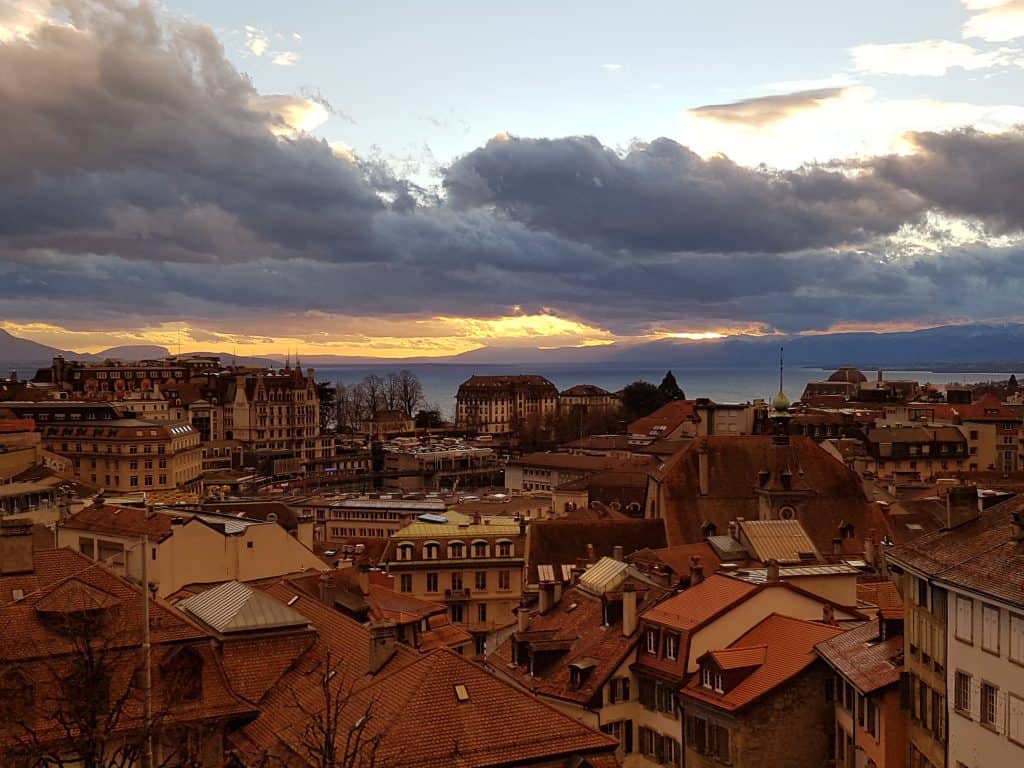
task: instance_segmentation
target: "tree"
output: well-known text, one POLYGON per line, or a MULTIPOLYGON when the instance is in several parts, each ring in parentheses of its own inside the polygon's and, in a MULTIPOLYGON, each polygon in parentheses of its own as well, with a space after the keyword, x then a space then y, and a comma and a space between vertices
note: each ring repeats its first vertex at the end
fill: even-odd
POLYGON ((1007 382, 1007 393, 1010 395, 1014 395, 1019 391, 1019 387, 1018 382, 1014 374, 1011 374, 1007 382))
POLYGON ((319 402, 319 412, 320 428, 322 432, 327 432, 337 428, 337 386, 329 382, 316 382, 316 389, 319 402))
POLYGON ((60 636, 62 648, 47 640, 30 661, 7 662, 0 681, 0 743, 7 742, 2 765, 20 768, 126 768, 149 764, 147 743, 172 745, 166 749, 157 749, 152 768, 174 765, 183 768, 197 768, 201 763, 200 739, 188 738, 189 731, 196 735, 202 727, 176 728, 166 722, 173 706, 185 698, 184 691, 198 682, 195 675, 153 674, 154 683, 150 698, 155 707, 148 722, 142 717, 146 695, 144 676, 146 659, 137 622, 128 623, 119 607, 56 613, 47 618, 47 625, 60 636))
POLYGON ((658 388, 660 392, 665 396, 666 401, 677 400, 684 400, 685 396, 684 392, 679 386, 673 373, 670 369, 665 375, 661 383, 658 388))
POLYGON ((423 388, 417 376, 407 369, 402 369, 397 376, 397 409, 402 411, 406 416, 411 418, 415 410, 424 403, 423 388))
POLYGON ((382 377, 376 374, 371 374, 363 379, 358 386, 361 388, 365 406, 364 414, 368 418, 377 412, 386 408, 387 392, 388 392, 387 381, 382 377))
POLYGON ((418 410, 414 417, 415 425, 417 429, 434 429, 439 428, 444 424, 439 409, 432 408, 418 410))
POLYGON ((300 713, 297 726, 288 725, 278 734, 279 746, 261 754, 256 761, 246 761, 245 766, 254 765, 258 768, 296 768, 303 765, 312 768, 375 768, 380 765, 379 750, 385 731, 377 725, 377 701, 371 697, 361 696, 328 650, 305 674, 305 678, 289 688, 290 706, 300 713))
POLYGON ((661 389, 646 381, 636 381, 626 386, 623 391, 622 400, 624 415, 628 422, 650 414, 666 404, 668 400, 661 389))

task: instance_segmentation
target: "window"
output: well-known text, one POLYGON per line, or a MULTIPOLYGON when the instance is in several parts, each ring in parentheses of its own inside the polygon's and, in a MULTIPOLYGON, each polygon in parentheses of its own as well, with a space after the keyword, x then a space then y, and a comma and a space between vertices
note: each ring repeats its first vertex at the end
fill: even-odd
POLYGON ((723 683, 722 676, 720 671, 708 665, 701 667, 702 679, 702 686, 709 689, 712 689, 719 693, 723 692, 723 683))
POLYGON ((451 559, 463 559, 465 551, 465 546, 463 542, 457 541, 448 543, 448 557, 451 559))
POLYGON ((956 600, 957 610, 955 632, 956 638, 969 643, 973 643, 973 600, 958 596, 956 600))
POLYGON ((486 649, 486 635, 476 635, 474 638, 475 652, 477 656, 481 656, 485 655, 486 649))
POLYGON ((498 573, 498 590, 507 591, 511 589, 510 571, 505 570, 498 573))
POLYGON ((654 629, 647 629, 645 636, 645 649, 647 653, 656 655, 658 651, 658 631, 654 629))
POLYGON ((130 476, 130 483, 129 483, 131 487, 137 487, 139 484, 138 479, 139 481, 138 476, 134 475, 130 476))
POLYGON ((618 740, 620 744, 620 748, 622 752, 628 754, 633 752, 633 725, 632 720, 624 720, 607 723, 600 726, 601 731, 612 736, 618 740))
POLYGON ((463 589, 463 574, 460 572, 451 572, 451 589, 454 591, 463 589))
POLYGON ((1019 745, 1024 746, 1024 699, 1011 693, 1008 697, 1007 701, 1008 707, 1008 738, 1019 745))
POLYGON ((1024 664, 1024 617, 1010 614, 1010 639, 1009 656, 1010 660, 1019 663, 1024 664))
POLYGON ((477 616, 478 622, 482 623, 486 623, 487 619, 487 607, 486 603, 479 603, 477 607, 477 616))
POLYGON ((675 693, 673 689, 667 686, 656 684, 656 701, 657 709, 662 712, 670 715, 674 717, 676 708, 675 705, 675 693))
POLYGON ((84 537, 79 537, 79 550, 82 554, 91 559, 95 559, 95 539, 84 537))
POLYGON ((424 557, 428 560, 434 560, 438 559, 439 549, 439 545, 435 542, 429 542, 424 545, 424 557))
POLYGON ((451 622, 460 624, 464 622, 464 604, 452 604, 450 607, 451 622))
POLYGON ((638 681, 639 685, 639 698, 640 702, 645 708, 653 710, 655 707, 655 685, 654 681, 645 677, 640 677, 638 681))
POLYGON ((438 573, 426 573, 426 592, 430 593, 434 593, 438 592, 438 573))
POLYGON ((488 546, 486 541, 475 541, 472 545, 473 557, 478 558, 484 558, 488 556, 488 546))
POLYGON ((988 683, 983 682, 980 691, 980 719, 981 723, 993 727, 997 727, 997 710, 998 688, 988 683))
POLYGON ((625 702, 630 700, 630 680, 628 677, 612 678, 609 684, 609 703, 625 702))
POLYGON ((665 649, 665 654, 666 658, 673 661, 677 659, 679 647, 679 635, 668 633, 666 634, 665 649))
POLYGON ((402 561, 409 561, 413 559, 414 547, 413 543, 401 543, 396 547, 397 560, 402 561))
POLYGON ((512 542, 506 541, 498 542, 498 557, 511 557, 513 554, 513 547, 512 542))
POLYGON ((878 725, 877 721, 878 715, 877 707, 873 698, 865 697, 866 704, 865 707, 865 730, 878 741, 878 725))
POLYGON ((400 575, 400 592, 407 593, 412 593, 412 574, 405 573, 400 575))
POLYGON ((957 671, 955 675, 955 698, 954 703, 956 711, 969 716, 971 709, 971 676, 963 672, 957 671))
POLYGON ((477 571, 475 574, 475 589, 481 591, 486 591, 487 587, 487 571, 477 571))
POLYGON ((983 650, 997 654, 999 653, 999 609, 995 607, 987 605, 982 605, 982 637, 981 644, 983 650))

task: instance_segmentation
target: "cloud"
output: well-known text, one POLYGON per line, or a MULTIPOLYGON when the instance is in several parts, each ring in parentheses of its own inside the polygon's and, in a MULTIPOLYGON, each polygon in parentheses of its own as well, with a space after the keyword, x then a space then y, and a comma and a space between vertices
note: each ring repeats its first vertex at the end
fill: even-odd
POLYGON ((738 166, 723 157, 704 159, 668 138, 637 145, 621 156, 588 136, 562 139, 509 139, 491 142, 460 159, 448 169, 443 182, 451 203, 461 207, 493 206, 530 226, 603 247, 669 251, 790 251, 816 247, 831 247, 894 231, 922 210, 913 196, 867 179, 855 179, 817 169, 772 175, 738 166))
POLYGON ((958 68, 970 71, 1001 66, 1014 66, 1020 55, 1019 51, 1005 48, 984 52, 964 43, 933 39, 904 43, 859 45, 850 50, 856 72, 883 75, 926 76, 937 77, 945 75, 950 69, 958 68))
POLYGON ((613 63, 606 63, 601 65, 604 70, 611 73, 619 71, 623 68, 623 64, 613 63))
MULTIPOLYGON (((383 158, 365 158, 308 134, 331 113, 321 100, 260 92, 230 64, 209 27, 164 14, 153 6, 82 0, 68 5, 67 22, 44 24, 0 46, 0 100, 6 108, 0 152, 0 315, 9 323, 44 323, 79 330, 155 328, 184 319, 199 332, 249 338, 300 338, 372 348, 376 337, 397 348, 436 348, 444 337, 472 346, 487 338, 604 340, 668 328, 708 330, 709 318, 727 327, 822 329, 841 322, 902 322, 936 312, 936 306, 958 316, 1010 314, 1024 288, 1020 249, 962 239, 936 250, 905 247, 907 228, 926 231, 936 211, 977 218, 984 227, 1007 233, 1024 226, 1018 195, 1020 133, 965 134, 934 130, 907 139, 914 156, 868 157, 840 168, 756 169, 661 138, 617 152, 591 137, 527 139, 504 135, 452 162, 443 172, 444 196, 419 189, 383 158)), ((696 121, 719 131, 788 132, 852 97, 848 88, 837 96, 807 94, 702 114, 696 121)))
POLYGON ((946 131, 970 124, 991 133, 1006 130, 1024 121, 1024 108, 1014 105, 984 105, 932 99, 883 99, 872 87, 851 87, 769 97, 772 101, 753 99, 715 108, 702 107, 683 113, 681 120, 680 135, 687 145, 705 157, 721 152, 744 165, 766 164, 773 167, 792 168, 805 164, 845 158, 909 153, 915 149, 905 134, 916 131, 946 131))
POLYGON ((830 87, 747 99, 731 103, 707 105, 691 110, 691 114, 699 119, 705 118, 724 123, 737 123, 761 127, 787 119, 797 113, 821 108, 824 102, 841 97, 846 89, 839 87, 830 87))
POLYGON ((974 12, 963 26, 962 33, 965 38, 978 38, 991 42, 1003 42, 1024 37, 1024 0, 963 0, 966 10, 974 12))
POLYGON ((270 42, 269 36, 264 32, 252 26, 247 26, 244 28, 245 38, 245 46, 255 56, 261 57, 269 50, 270 42))
POLYGON ((300 56, 297 52, 287 51, 279 51, 272 54, 271 60, 273 64, 280 66, 294 66, 298 61, 300 56))

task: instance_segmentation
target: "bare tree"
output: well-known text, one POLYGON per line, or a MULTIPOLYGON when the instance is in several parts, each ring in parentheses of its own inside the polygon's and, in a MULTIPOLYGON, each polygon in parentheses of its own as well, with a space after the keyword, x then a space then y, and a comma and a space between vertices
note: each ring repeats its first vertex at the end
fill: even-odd
POLYGON ((287 729, 280 734, 280 745, 264 752, 255 760, 255 768, 374 768, 384 765, 378 754, 385 730, 377 727, 376 700, 359 695, 328 650, 306 674, 311 686, 295 685, 288 689, 292 707, 300 713, 301 726, 287 729))
MULTIPOLYGON (((0 678, 0 743, 7 765, 23 768, 61 768, 69 765, 84 768, 130 768, 148 763, 147 744, 160 741, 170 711, 168 703, 178 698, 170 683, 156 700, 159 704, 148 721, 143 717, 145 693, 144 680, 145 657, 138 627, 126 625, 116 609, 58 614, 47 618, 50 627, 58 632, 65 644, 63 648, 41 647, 33 658, 8 663, 0 678)), ((172 765, 190 768, 200 766, 200 739, 191 738, 191 726, 175 726, 174 747, 151 764, 153 768, 172 765)))
POLYGON ((397 410, 401 410, 408 418, 412 418, 415 411, 425 402, 423 388, 417 376, 406 368, 397 373, 397 410))
POLYGON ((386 397, 386 380, 379 375, 373 374, 366 377, 360 382, 359 386, 362 390, 365 403, 366 411, 370 416, 385 407, 386 397))

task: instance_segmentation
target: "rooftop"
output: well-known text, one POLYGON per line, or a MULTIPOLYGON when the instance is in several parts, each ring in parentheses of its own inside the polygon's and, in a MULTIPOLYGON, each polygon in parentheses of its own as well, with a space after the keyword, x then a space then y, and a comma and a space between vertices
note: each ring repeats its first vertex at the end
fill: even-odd
POLYGON ((863 694, 869 694, 879 689, 899 682, 903 659, 903 634, 882 641, 879 635, 879 623, 873 620, 817 645, 817 653, 863 694))

